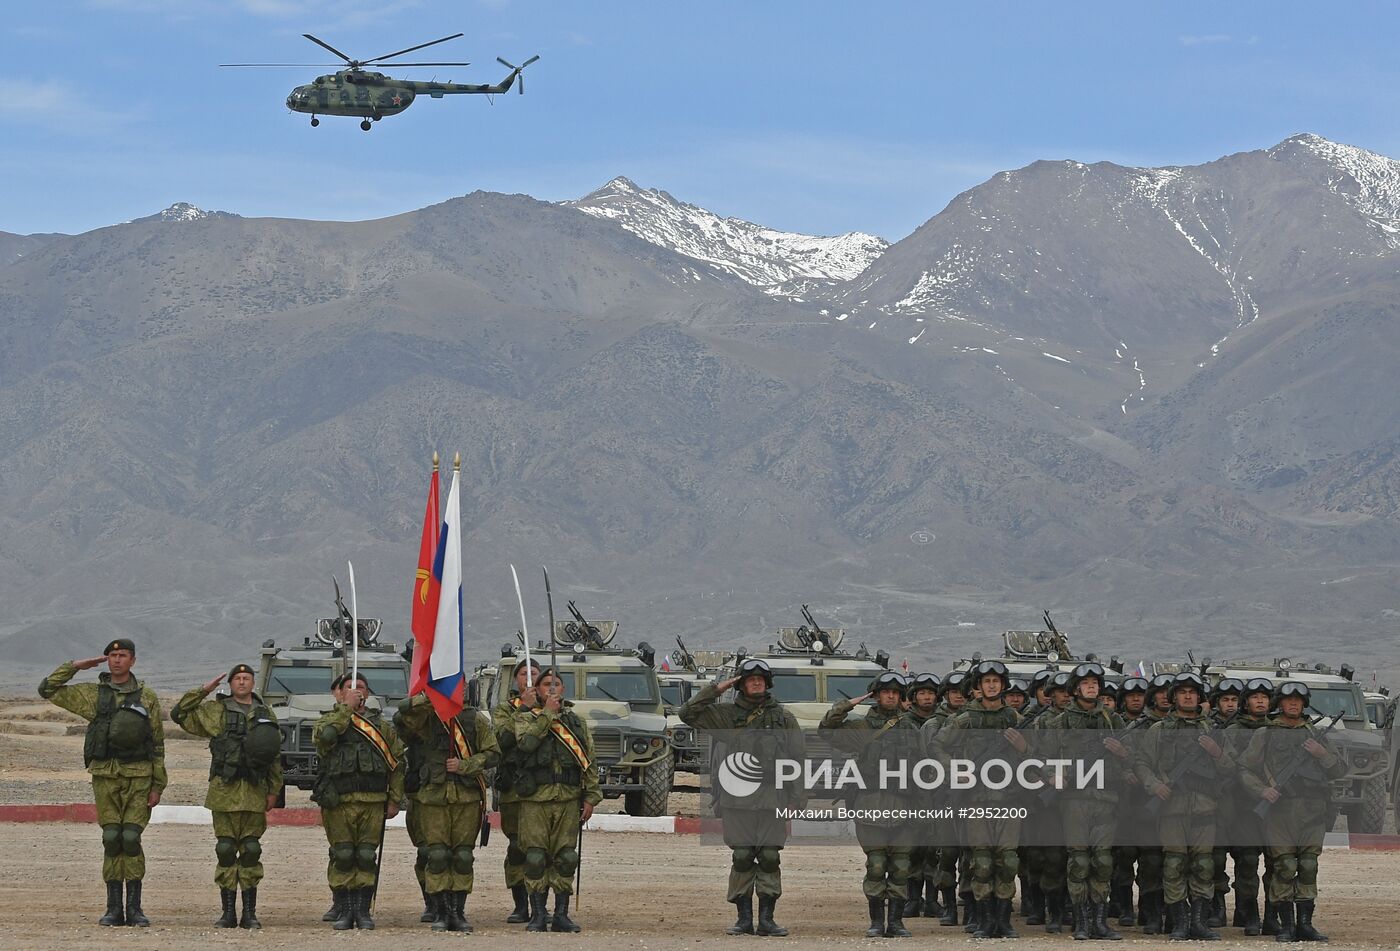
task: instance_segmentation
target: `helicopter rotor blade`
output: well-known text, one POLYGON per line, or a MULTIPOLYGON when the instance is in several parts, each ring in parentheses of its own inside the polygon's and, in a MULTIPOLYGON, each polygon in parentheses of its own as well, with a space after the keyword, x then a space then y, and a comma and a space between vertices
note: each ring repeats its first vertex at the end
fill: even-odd
POLYGON ((431 63, 399 63, 379 64, 383 68, 422 67, 428 66, 432 67, 439 66, 444 66, 463 67, 471 65, 469 62, 435 62, 431 63))
POLYGON ((461 32, 432 41, 407 48, 396 52, 374 57, 365 61, 366 64, 377 62, 399 56, 414 51, 454 39, 462 36, 465 34, 461 32))
POLYGON ((302 35, 313 42, 339 57, 347 63, 354 63, 355 61, 345 54, 322 40, 308 33, 302 35))
POLYGON ((321 68, 336 69, 340 68, 343 64, 294 64, 282 63, 278 64, 260 63, 235 63, 231 64, 219 64, 220 68, 239 67, 264 67, 287 68, 321 68))
POLYGON ((513 70, 517 68, 511 63, 502 58, 501 56, 496 57, 497 62, 506 67, 513 70))

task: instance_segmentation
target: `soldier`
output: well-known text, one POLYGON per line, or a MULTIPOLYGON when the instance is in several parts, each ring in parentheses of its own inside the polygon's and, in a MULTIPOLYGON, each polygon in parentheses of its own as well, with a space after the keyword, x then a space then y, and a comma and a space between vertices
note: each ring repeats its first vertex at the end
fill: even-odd
POLYGON ((1252 795, 1271 804, 1264 820, 1266 846, 1272 863, 1268 897, 1273 901, 1279 920, 1277 942, 1311 941, 1324 942, 1329 940, 1313 926, 1317 887, 1318 865, 1330 807, 1330 782, 1346 775, 1346 762, 1334 751, 1321 731, 1304 716, 1311 697, 1308 685, 1295 681, 1279 683, 1276 694, 1277 716, 1253 734, 1243 756, 1242 782, 1252 795))
MULTIPOLYGON (((1234 834, 1230 851, 1234 864, 1235 909, 1246 936, 1257 936, 1262 932, 1259 904, 1260 879, 1259 866, 1265 840, 1263 823, 1253 810, 1256 799, 1243 784, 1242 778, 1237 776, 1230 790, 1234 808, 1234 834)), ((1266 678, 1252 678, 1244 684, 1240 709, 1222 736, 1232 756, 1240 761, 1255 731, 1267 725, 1274 689, 1272 681, 1266 678)), ((1266 917, 1273 919, 1273 933, 1277 934, 1277 920, 1272 901, 1266 896, 1266 917)), ((1269 865, 1266 861, 1265 878, 1267 883, 1269 865)))
MULTIPOLYGON (((1165 929, 1166 910, 1162 874, 1164 855, 1160 842, 1139 845, 1137 880, 1140 895, 1139 920, 1142 924, 1144 934, 1157 935, 1165 929)), ((1167 693, 1174 678, 1173 674, 1163 673, 1152 677, 1145 694, 1142 715, 1130 721, 1134 737, 1139 738, 1138 730, 1146 730, 1166 717, 1172 707, 1167 693)), ((1140 810, 1136 810, 1131 818, 1134 823, 1144 823, 1155 832, 1155 820, 1140 810)), ((1145 810, 1148 792, 1139 785, 1134 798, 1145 810)))
MULTIPOLYGON (((322 922, 333 922, 341 919, 344 909, 340 890, 332 887, 332 904, 322 916, 322 922)), ((344 673, 333 678, 329 688, 334 704, 341 704, 343 697, 343 686, 350 674, 344 673)), ((336 874, 334 868, 335 858, 334 847, 328 846, 327 878, 329 883, 336 874)), ((317 774, 313 788, 322 782, 325 770, 325 761, 318 757, 316 768, 317 774)))
POLYGON ((39 696, 89 721, 84 740, 84 763, 90 773, 104 850, 103 871, 107 894, 107 908, 99 923, 104 926, 129 925, 147 928, 150 924, 141 907, 141 887, 146 868, 141 835, 168 782, 164 760, 163 733, 160 708, 156 695, 130 673, 135 659, 134 641, 119 637, 108 644, 103 656, 63 663, 39 685, 39 696), (67 684, 78 671, 94 668, 105 661, 109 668, 95 683, 67 684), (123 908, 123 882, 127 892, 123 908))
MULTIPOLYGON (((903 912, 904 918, 941 917, 944 911, 938 900, 938 848, 936 844, 939 840, 937 819, 922 825, 925 832, 920 843, 910 850, 910 873, 907 887, 908 897, 903 912)), ((907 726, 921 730, 936 713, 941 682, 937 674, 921 673, 913 678, 909 687, 909 708, 904 718, 907 726)))
MULTIPOLYGON (((724 842, 732 850, 727 901, 736 905, 738 918, 726 933, 785 937, 789 932, 774 921, 775 904, 781 896, 781 850, 786 840, 786 823, 775 816, 778 806, 801 804, 801 794, 762 787, 747 797, 737 798, 715 783, 716 814, 722 819, 724 842), (754 924, 753 895, 758 895, 758 923, 754 924)), ((769 665, 760 658, 742 660, 733 678, 706 684, 677 712, 683 722, 698 729, 737 733, 736 740, 752 741, 767 764, 780 757, 802 760, 805 755, 805 742, 796 719, 772 694, 773 676, 769 665), (738 687, 733 702, 717 702, 726 691, 738 687)), ((718 765, 724 760, 717 744, 711 760, 718 765)))
MULTIPOLYGON (((1040 887, 1047 850, 1031 841, 1038 830, 1033 825, 1023 838, 1023 843, 1019 848, 1021 860, 1020 876, 1022 891, 1022 912, 1028 925, 1044 925, 1046 921, 1046 901, 1040 887)), ((1054 707, 1049 694, 1050 681, 1056 672, 1051 668, 1043 668, 1032 675, 1030 682, 1031 700, 1021 712, 1023 716, 1021 727, 1022 731, 1033 729, 1039 718, 1053 711, 1054 707)))
POLYGON ((322 823, 333 855, 329 881, 333 891, 338 891, 341 915, 333 924, 333 930, 374 929, 371 908, 378 880, 377 851, 383 840, 384 821, 397 815, 404 792, 404 748, 391 723, 383 718, 379 710, 365 706, 371 689, 363 674, 344 679, 340 701, 313 726, 317 750, 325 766, 311 798, 322 807, 322 823))
MULTIPOLYGON (((961 869, 965 896, 963 900, 965 921, 970 923, 972 903, 970 875, 961 859, 962 851, 959 845, 958 827, 951 822, 943 821, 934 826, 939 835, 937 888, 942 897, 943 914, 938 918, 941 926, 958 924, 959 874, 961 869)), ((955 671, 948 674, 942 682, 942 700, 922 728, 925 747, 929 746, 943 726, 963 709, 967 702, 963 687, 966 677, 965 672, 955 671)))
POLYGON ((543 671, 534 685, 521 692, 522 707, 514 714, 515 738, 521 761, 513 784, 519 796, 519 839, 525 854, 525 880, 532 912, 526 931, 580 932, 582 928, 568 916, 574 873, 580 861, 579 844, 582 826, 602 799, 591 734, 586 720, 572 710, 573 702, 565 700, 563 678, 551 668, 543 671), (555 909, 547 923, 549 889, 555 892, 555 909))
MULTIPOLYGON (((1112 887, 1113 903, 1117 908, 1119 927, 1131 927, 1136 921, 1133 911, 1133 891, 1134 869, 1139 857, 1139 839, 1134 830, 1142 820, 1143 799, 1141 787, 1131 769, 1123 775, 1124 785, 1120 790, 1117 828, 1115 834, 1113 883, 1112 887)), ((1120 707, 1118 714, 1125 724, 1125 729, 1132 729, 1142 716, 1149 683, 1143 677, 1132 676, 1125 679, 1119 687, 1120 707)))
MULTIPOLYGON (((1115 757, 1106 764, 1114 773, 1101 789, 1065 789, 1057 796, 1067 848, 1068 891, 1073 910, 1074 940, 1100 939, 1121 940, 1121 935, 1108 925, 1106 908, 1112 877, 1112 841, 1116 830, 1119 766, 1128 757, 1128 751, 1113 734, 1123 732, 1123 720, 1105 707, 1098 697, 1106 679, 1103 667, 1096 663, 1085 663, 1076 667, 1070 680, 1074 701, 1047 725, 1047 729, 1062 731, 1106 731, 1110 734, 1100 742, 1115 757)), ((1099 752, 1092 747, 1074 747, 1066 743, 1061 755, 1087 756, 1099 752)))
POLYGON ((215 881, 220 890, 222 913, 215 927, 255 929, 262 927, 256 916, 257 887, 263 876, 261 838, 267 828, 267 812, 276 806, 282 790, 281 733, 274 714, 254 691, 255 672, 248 664, 237 664, 227 673, 230 695, 206 700, 224 679, 222 674, 183 695, 172 711, 171 719, 188 734, 209 739, 211 758, 209 782, 204 805, 212 813, 216 860, 215 881), (241 888, 243 904, 241 918, 237 916, 237 894, 241 888))
MULTIPOLYGON (((1227 862, 1238 826, 1234 808, 1236 798, 1228 787, 1218 799, 1217 820, 1217 843, 1213 851, 1214 871, 1214 890, 1208 923, 1213 928, 1225 926, 1226 896, 1230 889, 1230 881, 1227 869, 1227 862)), ((1210 719, 1216 730, 1225 730, 1237 714, 1244 683, 1237 678, 1225 677, 1218 681, 1211 691, 1211 706, 1210 719)), ((1241 925, 1242 910, 1237 907, 1235 926, 1241 925)), ((1226 745, 1231 757, 1238 763, 1236 752, 1226 745)), ((1231 788, 1237 781, 1237 777, 1232 775, 1227 785, 1231 788)))
MULTIPOLYGON (((892 670, 877 675, 868 694, 861 697, 838 701, 822 719, 818 730, 835 748, 856 755, 868 780, 868 788, 855 797, 855 809, 896 810, 909 806, 907 791, 881 788, 877 780, 880 761, 914 763, 920 758, 916 735, 909 732, 913 727, 904 720, 900 707, 907 691, 907 679, 892 670), (859 703, 872 696, 876 702, 861 720, 850 721, 846 719, 859 703)), ((863 891, 868 902, 870 925, 865 937, 911 937, 902 920, 911 865, 910 848, 903 832, 904 820, 855 820, 856 835, 866 857, 863 891)))
POLYGON ((540 665, 534 658, 519 661, 514 667, 509 695, 500 701, 493 711, 492 719, 502 759, 495 773, 496 804, 500 817, 501 829, 508 843, 504 860, 505 883, 512 893, 514 908, 506 919, 507 923, 524 923, 529 921, 528 891, 525 884, 525 854, 519 842, 519 796, 514 787, 514 779, 519 768, 520 756, 515 740, 514 719, 522 704, 520 694, 539 677, 540 665))
POLYGON ((499 762, 499 746, 489 718, 475 707, 466 706, 448 721, 441 720, 425 692, 403 700, 398 708, 402 727, 417 749, 420 773, 415 809, 421 813, 419 854, 424 858, 425 886, 434 915, 431 930, 471 933, 464 904, 473 887, 474 845, 481 830, 487 804, 485 774, 499 762))
MULTIPOLYGON (((1027 742, 1017 729, 1021 717, 1004 703, 1003 692, 1010 679, 1006 666, 999 661, 981 661, 970 673, 982 696, 947 723, 933 739, 932 753, 942 759, 962 758, 981 762, 993 758, 1014 760, 1027 749, 1027 742)), ((971 853, 975 923, 973 937, 1019 937, 1010 920, 1019 863, 1017 851, 1019 819, 969 819, 965 824, 965 842, 971 853)), ((979 790, 979 806, 996 806, 1016 796, 1009 787, 1000 791, 989 789, 979 790)))
MULTIPOLYGON (((1068 852, 1060 839, 1035 848, 1031 854, 1039 853, 1038 860, 1039 877, 1037 890, 1044 905, 1044 923, 1046 933, 1058 934, 1069 917, 1069 897, 1067 887, 1067 874, 1068 852)), ((1071 671, 1060 671, 1052 673, 1044 686, 1049 704, 1033 723, 1031 727, 1037 731, 1055 729, 1058 721, 1072 702, 1071 671)), ((1041 829, 1053 829, 1059 804, 1053 803, 1040 809, 1042 816, 1037 824, 1041 829)))
POLYGON ((1106 682, 1100 697, 1100 701, 1106 709, 1112 712, 1116 712, 1118 704, 1118 689, 1116 685, 1111 682, 1106 682))
MULTIPOLYGON (((415 851, 414 876, 420 888, 420 896, 423 900, 424 908, 420 915, 420 923, 432 923, 438 920, 438 911, 435 901, 429 898, 426 882, 427 849, 422 827, 423 810, 419 808, 418 802, 423 766, 422 747, 408 731, 403 720, 404 712, 400 709, 394 713, 392 721, 395 729, 404 745, 405 779, 405 827, 411 844, 415 851)), ((338 912, 328 920, 334 920, 339 917, 338 912)))
POLYGON ((1029 689, 1026 681, 1013 678, 1005 694, 1005 703, 1020 714, 1024 710, 1029 702, 1029 689))
POLYGON ((1204 681, 1194 673, 1178 673, 1167 692, 1173 706, 1172 713, 1150 727, 1137 748, 1136 771, 1144 790, 1162 802, 1157 824, 1163 851, 1162 875, 1165 901, 1172 911, 1172 939, 1220 940, 1207 924, 1208 909, 1214 890, 1214 866, 1212 854, 1216 831, 1216 800, 1221 783, 1229 777, 1235 765, 1224 749, 1210 734, 1211 722, 1201 714, 1200 699, 1205 693, 1204 681), (1208 757, 1201 757, 1195 748, 1203 749, 1208 757))

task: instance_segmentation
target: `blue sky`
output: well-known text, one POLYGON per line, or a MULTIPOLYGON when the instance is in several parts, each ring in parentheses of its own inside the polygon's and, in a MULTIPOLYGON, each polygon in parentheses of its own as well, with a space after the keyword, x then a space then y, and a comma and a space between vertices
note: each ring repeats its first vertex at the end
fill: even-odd
MULTIPOLYGON (((1400 75, 1393 48, 1400 8, 1381 4, 1209 3, 785 2, 565 2, 561 0, 55 0, 44 4, 8 4, 1 30, 7 75, 0 87, 0 231, 77 231, 153 213, 178 200, 249 215, 359 220, 406 211, 478 189, 525 193, 548 200, 578 197, 620 174, 716 211, 791 230, 830 234, 858 228, 898 240, 941 209, 952 197, 997 172, 1046 157, 1145 165, 1199 163, 1236 151, 1266 147, 1302 130, 1400 157, 1395 105, 1400 75), (299 34, 309 31, 356 57, 372 56, 459 31, 468 35, 430 51, 474 66, 436 74, 475 83, 500 79, 497 54, 516 62, 538 52, 524 96, 424 100, 365 134, 349 119, 328 119, 316 130, 282 104, 287 92, 319 70, 219 70, 217 62, 329 62, 299 34)), ((429 79, 434 70, 415 69, 403 77, 429 79)))

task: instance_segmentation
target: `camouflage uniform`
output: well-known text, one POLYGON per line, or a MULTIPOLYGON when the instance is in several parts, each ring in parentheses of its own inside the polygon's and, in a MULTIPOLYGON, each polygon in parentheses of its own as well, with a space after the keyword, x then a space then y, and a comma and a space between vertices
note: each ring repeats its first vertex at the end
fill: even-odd
MULTIPOLYGON (((1165 916, 1165 899, 1163 889, 1163 872, 1164 852, 1155 835, 1150 830, 1146 835, 1133 831, 1156 823, 1146 811, 1149 793, 1139 782, 1134 793, 1122 801, 1123 813, 1127 828, 1120 822, 1120 830, 1124 830, 1124 837, 1128 842, 1151 843, 1138 845, 1135 850, 1137 867, 1136 880, 1140 899, 1139 920, 1144 924, 1144 934, 1157 934, 1163 929, 1165 916)), ((1129 724, 1130 736, 1135 742, 1140 740, 1150 728, 1166 718, 1154 708, 1145 708, 1142 714, 1129 724)))
POLYGON ((211 769, 204 805, 213 815, 216 860, 215 883, 224 891, 255 889, 263 877, 261 838, 267 827, 267 799, 281 793, 283 782, 280 748, 281 736, 276 717, 256 694, 246 706, 230 696, 207 699, 202 687, 185 692, 172 710, 171 719, 188 734, 210 739, 211 769), (269 758, 264 751, 244 751, 248 739, 256 732, 273 753, 269 758))
POLYGON ((330 887, 343 893, 347 916, 335 922, 339 931, 355 925, 374 927, 368 913, 378 873, 377 854, 389 804, 403 801, 405 777, 404 747, 391 723, 381 717, 380 712, 366 707, 360 717, 377 732, 383 747, 358 726, 351 707, 341 702, 317 721, 314 728, 317 751, 324 764, 313 798, 321 807, 323 824, 331 850, 332 860, 328 876, 330 887))
POLYGON ((84 750, 85 764, 91 776, 98 822, 101 827, 104 853, 102 872, 107 883, 140 882, 147 871, 141 836, 150 819, 149 793, 163 791, 168 782, 164 758, 162 718, 157 696, 132 674, 123 684, 111 684, 109 672, 100 673, 98 683, 68 684, 79 668, 66 661, 39 684, 39 696, 89 721, 84 750), (128 719, 134 714, 144 724, 135 731, 145 735, 135 743, 120 743, 110 732, 115 719, 128 719))
POLYGON ((429 898, 426 883, 426 852, 422 829, 422 811, 419 807, 417 798, 421 783, 423 761, 421 747, 405 729, 402 712, 395 712, 392 722, 404 745, 405 773, 405 827, 410 843, 415 850, 414 874, 426 907, 419 920, 425 923, 436 919, 437 913, 429 898))
POLYGON ((492 714, 492 723, 496 734, 501 760, 495 776, 496 786, 496 806, 500 816, 500 827, 508 842, 504 860, 505 884, 512 889, 525 886, 525 854, 520 845, 518 828, 520 795, 514 790, 514 776, 519 767, 520 754, 517 748, 514 729, 514 717, 522 705, 517 695, 498 703, 492 714))
MULTIPOLYGON (((932 879, 937 890, 943 899, 943 912, 939 924, 957 925, 957 899, 961 849, 959 845, 959 835, 958 826, 950 820, 935 820, 934 825, 937 856, 936 866, 932 879)), ((921 732, 926 750, 930 747, 940 731, 957 712, 943 700, 921 727, 921 732)), ((970 879, 965 890, 970 898, 970 879)))
MULTIPOLYGON (((1258 798, 1251 795, 1241 773, 1232 780, 1229 793, 1234 809, 1228 845, 1234 864, 1234 885, 1236 910, 1244 912, 1242 923, 1248 935, 1259 934, 1260 859, 1264 850, 1264 823, 1253 811, 1258 798)), ((1267 716, 1253 716, 1241 711, 1221 734, 1233 757, 1242 764, 1243 755, 1254 733, 1269 722, 1267 716)), ((1265 864, 1265 881, 1272 863, 1270 859, 1265 864)))
MULTIPOLYGON (((906 917, 917 916, 921 911, 924 917, 940 917, 943 912, 938 900, 940 881, 939 852, 940 830, 938 820, 930 820, 921 824, 920 844, 913 846, 910 851, 910 869, 908 885, 909 900, 904 911, 906 917)), ((937 706, 926 715, 914 705, 903 716, 906 726, 921 731, 938 713, 937 706)))
MULTIPOLYGON (((1031 876, 1045 905, 1044 918, 1047 933, 1059 933, 1069 910, 1065 905, 1067 888, 1068 851, 1062 841, 1053 836, 1054 829, 1062 829, 1061 803, 1057 799, 1048 804, 1037 804, 1038 815, 1035 827, 1041 836, 1049 837, 1049 841, 1042 841, 1028 850, 1032 863, 1031 876)), ((1042 709, 1031 725, 1035 731, 1055 730, 1067 711, 1054 705, 1049 705, 1042 709)))
POLYGON ((467 930, 462 903, 473 888, 474 845, 481 829, 486 792, 485 773, 499 763, 499 747, 489 719, 483 713, 468 705, 450 722, 441 721, 427 695, 421 693, 400 703, 399 717, 406 736, 411 738, 418 752, 420 774, 415 808, 420 814, 420 855, 425 865, 425 886, 428 894, 438 896, 440 929, 467 930), (461 772, 449 773, 446 766, 447 759, 455 757, 462 759, 461 772), (449 894, 454 904, 451 910, 443 905, 449 894))

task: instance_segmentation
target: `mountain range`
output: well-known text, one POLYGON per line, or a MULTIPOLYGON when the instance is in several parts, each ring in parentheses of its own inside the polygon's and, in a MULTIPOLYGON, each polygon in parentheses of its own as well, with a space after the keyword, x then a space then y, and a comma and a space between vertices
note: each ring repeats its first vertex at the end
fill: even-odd
POLYGON ((80 235, 0 235, 0 652, 10 683, 123 632, 156 649, 147 675, 172 681, 246 657, 266 638, 298 641, 330 607, 331 579, 354 560, 361 608, 403 639, 431 451, 460 452, 470 654, 483 656, 520 626, 507 564, 522 566, 532 635, 546 627, 537 564, 590 616, 619 618, 625 640, 760 648, 808 602, 818 618, 919 667, 998 648, 1000 630, 1034 625, 1045 607, 1079 647, 1132 657, 1300 655, 1395 675, 1400 667, 1383 648, 1400 612, 1400 410, 1389 389, 1400 344, 1400 162, 1307 134, 1199 166, 1149 169, 1049 160, 992 176, 892 245, 872 235, 801 236, 718 215, 621 177, 571 203, 479 192, 392 218, 350 224, 244 217, 178 204, 156 215, 80 235))

